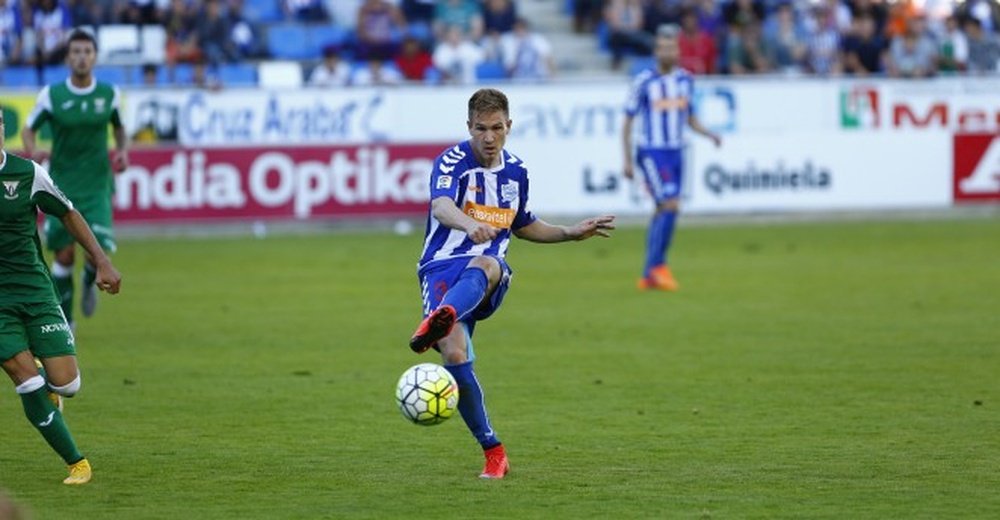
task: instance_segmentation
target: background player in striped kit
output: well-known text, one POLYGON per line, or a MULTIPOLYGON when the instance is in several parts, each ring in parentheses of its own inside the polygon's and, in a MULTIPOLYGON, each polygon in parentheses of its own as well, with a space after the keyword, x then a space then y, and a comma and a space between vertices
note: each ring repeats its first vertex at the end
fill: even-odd
POLYGON ((627 179, 634 178, 634 164, 638 163, 656 207, 648 232, 645 265, 637 286, 641 289, 677 290, 679 286, 668 266, 667 254, 675 227, 682 184, 684 133, 685 126, 713 141, 717 147, 721 144, 721 138, 704 127, 695 115, 693 105, 694 83, 692 74, 676 65, 679 55, 677 36, 679 31, 675 25, 665 25, 658 28, 655 46, 657 69, 644 71, 635 78, 626 104, 623 131, 624 159, 623 172, 627 179), (641 119, 633 161, 633 124, 637 116, 641 119))
POLYGON ((496 89, 481 89, 472 95, 468 104, 468 128, 471 138, 446 151, 436 159, 431 176, 431 201, 422 256, 418 264, 418 276, 422 291, 424 319, 410 340, 410 348, 419 354, 432 347, 440 351, 445 366, 454 376, 459 386, 459 410, 467 426, 484 450, 486 462, 480 478, 503 478, 509 470, 508 456, 492 428, 485 406, 482 389, 473 370, 474 355, 472 337, 476 323, 487 318, 498 309, 509 286, 513 269, 503 260, 512 235, 534 242, 550 243, 586 239, 596 235, 607 237, 613 226, 613 215, 586 219, 572 226, 551 225, 536 217, 528 208, 528 171, 521 160, 503 148, 510 129, 509 106, 506 95, 496 89))

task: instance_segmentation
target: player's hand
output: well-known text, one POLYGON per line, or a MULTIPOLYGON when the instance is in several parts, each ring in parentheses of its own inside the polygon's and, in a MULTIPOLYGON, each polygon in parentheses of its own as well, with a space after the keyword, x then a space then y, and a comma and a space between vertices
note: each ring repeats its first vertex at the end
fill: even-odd
POLYGON ((626 162, 623 168, 623 174, 626 179, 631 180, 634 178, 634 165, 630 162, 626 162))
POLYGON ((598 217, 590 218, 580 222, 569 229, 570 236, 577 240, 584 240, 595 236, 610 237, 609 231, 615 229, 614 220, 616 216, 610 215, 606 215, 598 217))
POLYGON ((129 159, 127 151, 123 150, 112 151, 112 167, 114 172, 119 173, 124 172, 129 166, 129 159))
POLYGON ((97 265, 96 284, 99 289, 110 294, 116 294, 120 291, 121 275, 110 262, 105 262, 97 265))
POLYGON ((722 139, 721 138, 718 134, 713 133, 709 135, 709 137, 713 143, 716 148, 720 147, 722 143, 722 139))
POLYGON ((34 151, 31 155, 31 159, 39 164, 42 164, 50 159, 50 152, 45 150, 38 149, 34 151))
POLYGON ((476 222, 475 224, 469 227, 466 231, 467 235, 474 243, 479 244, 493 240, 497 235, 499 231, 497 228, 484 223, 476 222))

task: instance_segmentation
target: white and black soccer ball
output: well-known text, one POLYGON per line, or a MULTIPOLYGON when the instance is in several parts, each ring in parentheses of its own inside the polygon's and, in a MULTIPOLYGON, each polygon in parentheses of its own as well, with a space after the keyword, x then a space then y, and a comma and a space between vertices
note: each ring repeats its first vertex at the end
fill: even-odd
POLYGON ((431 363, 422 363, 409 368, 401 375, 396 388, 396 399, 403 416, 414 423, 427 426, 439 424, 456 414, 459 397, 458 386, 453 376, 442 366, 431 363))

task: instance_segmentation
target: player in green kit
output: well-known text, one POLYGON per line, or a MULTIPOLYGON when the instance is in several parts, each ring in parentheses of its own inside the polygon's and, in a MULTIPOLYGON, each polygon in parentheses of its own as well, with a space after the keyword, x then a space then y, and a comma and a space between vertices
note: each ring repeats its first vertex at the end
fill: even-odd
POLYGON ((81 387, 72 331, 61 310, 43 259, 37 227, 38 209, 60 221, 67 233, 82 245, 95 265, 95 286, 112 294, 119 292, 121 278, 90 230, 86 221, 57 187, 45 169, 33 161, 8 153, 4 149, 4 120, 0 112, 0 251, 0 365, 13 382, 22 402, 26 417, 69 467, 69 476, 63 482, 67 484, 83 484, 91 480, 92 472, 89 462, 80 454, 63 418, 60 408, 49 396, 49 391, 58 396, 72 397, 81 387), (36 365, 35 358, 40 358, 44 373, 36 365))
MULTIPOLYGON (((37 149, 36 134, 46 123, 52 129, 53 141, 50 165, 51 176, 85 218, 104 251, 112 254, 116 248, 112 224, 111 198, 114 182, 112 171, 122 172, 128 167, 127 138, 119 113, 121 96, 117 87, 96 80, 93 74, 97 50, 95 38, 88 32, 78 29, 69 36, 66 62, 72 73, 65 81, 44 87, 39 95, 22 134, 26 155, 41 163, 47 154, 37 149), (115 147, 113 161, 109 156, 107 129, 109 123, 113 128, 115 147)), ((75 248, 73 238, 58 218, 48 216, 45 224, 46 246, 55 253, 51 273, 60 300, 60 304, 71 326, 74 322, 73 315, 75 248)), ((94 259, 88 255, 84 267, 81 294, 81 308, 85 317, 93 315, 97 304, 97 291, 94 284, 96 269, 94 259)))

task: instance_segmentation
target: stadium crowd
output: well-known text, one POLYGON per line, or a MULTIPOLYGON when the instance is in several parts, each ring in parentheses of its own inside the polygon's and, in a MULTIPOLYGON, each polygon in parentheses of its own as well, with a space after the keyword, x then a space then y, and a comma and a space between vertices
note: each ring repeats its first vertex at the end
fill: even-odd
POLYGON ((73 27, 88 26, 99 32, 103 27, 129 25, 154 28, 164 33, 161 63, 146 63, 136 81, 156 83, 157 67, 188 66, 193 84, 212 85, 212 72, 225 65, 275 60, 296 60, 308 69, 307 83, 317 85, 371 85, 410 81, 463 83, 499 79, 538 81, 551 77, 556 70, 552 43, 519 14, 519 2, 563 1, 577 33, 593 33, 616 71, 630 58, 632 71, 649 65, 654 29, 665 22, 680 25, 681 64, 696 74, 801 73, 823 75, 886 75, 896 77, 921 77, 953 72, 996 73, 1000 62, 1000 4, 993 0, 759 0, 0 0, 0 66, 42 67, 62 64, 66 36, 73 27))

